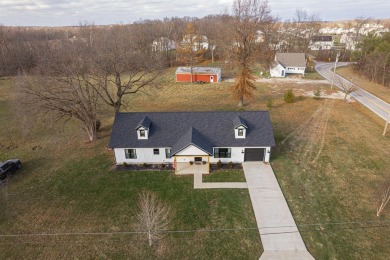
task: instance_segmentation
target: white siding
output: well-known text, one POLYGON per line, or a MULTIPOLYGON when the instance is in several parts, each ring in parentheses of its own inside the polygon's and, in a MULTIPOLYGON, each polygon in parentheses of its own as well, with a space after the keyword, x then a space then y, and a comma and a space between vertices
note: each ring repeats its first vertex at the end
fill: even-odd
POLYGON ((294 74, 300 74, 304 75, 305 72, 305 68, 303 67, 287 67, 285 73, 294 74))
POLYGON ((208 163, 208 156, 177 156, 176 158, 176 162, 186 162, 190 163, 188 162, 196 160, 193 158, 198 157, 202 157, 202 161, 207 161, 208 163))
POLYGON ((165 148, 158 148, 159 150, 159 155, 154 155, 153 150, 155 148, 135 148, 137 157, 136 159, 126 159, 125 154, 125 149, 128 149, 126 148, 115 148, 114 151, 116 160, 116 164, 119 165, 123 164, 124 161, 128 164, 154 163, 162 163, 164 162, 169 163, 173 163, 173 158, 171 158, 167 159, 165 153, 165 148))
POLYGON ((175 155, 181 155, 179 156, 188 155, 208 155, 207 153, 192 145, 189 146, 178 153, 175 155))
MULTIPOLYGON (((167 159, 165 155, 165 148, 160 148, 160 155, 154 155, 153 148, 136 148, 137 159, 125 159, 125 148, 115 148, 114 152, 117 165, 121 165, 124 161, 128 164, 155 163, 173 163, 173 158, 167 159)), ((236 163, 240 163, 244 162, 244 155, 245 148, 265 148, 265 162, 269 162, 270 158, 270 154, 271 148, 269 147, 217 147, 220 148, 231 148, 231 158, 214 158, 212 154, 210 157, 210 163, 217 163, 220 159, 222 163, 227 163, 231 162, 236 163)), ((205 161, 208 155, 208 154, 202 151, 194 146, 190 146, 180 152, 176 158, 177 162, 188 162, 195 159, 193 157, 202 157, 205 161)))
POLYGON ((279 64, 277 66, 270 68, 270 76, 273 77, 285 77, 285 71, 284 73, 285 69, 279 64))

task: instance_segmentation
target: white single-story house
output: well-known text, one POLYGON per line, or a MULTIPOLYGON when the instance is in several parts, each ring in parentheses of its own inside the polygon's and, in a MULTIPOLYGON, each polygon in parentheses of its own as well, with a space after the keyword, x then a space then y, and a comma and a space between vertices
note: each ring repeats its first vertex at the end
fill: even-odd
POLYGON ((333 36, 329 35, 316 35, 318 36, 313 36, 310 42, 309 47, 312 50, 328 50, 332 49, 333 45, 333 36))
POLYGON ((241 163, 247 161, 262 161, 267 163, 270 159, 271 147, 275 146, 274 136, 268 111, 230 111, 228 112, 140 112, 116 113, 109 147, 113 149, 117 165, 128 164, 173 164, 176 174, 209 173, 210 163, 216 163, 220 161, 224 163, 241 163))
POLYGON ((271 64, 270 71, 270 76, 273 77, 284 77, 288 74, 299 74, 303 76, 304 76, 306 67, 306 61, 305 54, 303 53, 276 53, 274 62, 271 64))

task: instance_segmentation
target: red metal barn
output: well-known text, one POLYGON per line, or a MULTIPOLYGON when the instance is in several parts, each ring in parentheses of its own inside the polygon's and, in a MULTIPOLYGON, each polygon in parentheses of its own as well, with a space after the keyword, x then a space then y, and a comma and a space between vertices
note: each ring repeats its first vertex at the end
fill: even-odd
POLYGON ((192 67, 192 78, 191 75, 191 68, 189 67, 179 67, 176 71, 176 82, 206 82, 211 83, 220 82, 221 80, 221 70, 220 68, 210 67, 192 67))

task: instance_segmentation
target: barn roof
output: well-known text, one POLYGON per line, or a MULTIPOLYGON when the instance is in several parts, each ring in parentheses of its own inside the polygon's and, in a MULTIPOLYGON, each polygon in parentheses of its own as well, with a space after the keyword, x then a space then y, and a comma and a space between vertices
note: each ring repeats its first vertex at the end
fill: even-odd
MULTIPOLYGON (((192 73, 195 74, 216 74, 221 73, 221 69, 216 67, 192 67, 192 73)), ((178 67, 176 71, 176 74, 190 74, 191 72, 191 67, 178 67)))

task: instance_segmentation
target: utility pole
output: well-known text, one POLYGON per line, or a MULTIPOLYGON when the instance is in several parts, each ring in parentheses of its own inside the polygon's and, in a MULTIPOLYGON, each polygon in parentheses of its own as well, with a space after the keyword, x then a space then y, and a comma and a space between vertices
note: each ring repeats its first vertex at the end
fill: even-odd
POLYGON ((387 130, 390 119, 390 112, 386 122, 383 134, 384 137, 386 134, 387 130))
POLYGON ((338 60, 340 53, 340 49, 339 52, 337 54, 334 66, 332 78, 331 85, 331 89, 333 89, 334 81, 335 73, 337 65, 338 60))

